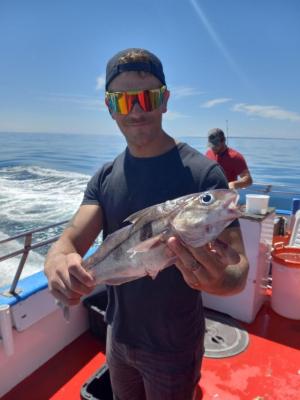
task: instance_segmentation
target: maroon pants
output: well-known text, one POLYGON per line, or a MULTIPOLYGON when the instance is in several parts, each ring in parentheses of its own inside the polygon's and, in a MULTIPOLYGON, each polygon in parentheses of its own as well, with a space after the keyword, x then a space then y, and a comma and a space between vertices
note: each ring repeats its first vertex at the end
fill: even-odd
POLYGON ((111 327, 108 327, 107 336, 106 355, 109 368, 111 381, 115 400, 192 400, 194 397, 195 390, 200 377, 200 371, 203 354, 203 345, 201 341, 196 349, 182 352, 166 353, 154 353, 131 347, 117 342, 112 338, 111 327))

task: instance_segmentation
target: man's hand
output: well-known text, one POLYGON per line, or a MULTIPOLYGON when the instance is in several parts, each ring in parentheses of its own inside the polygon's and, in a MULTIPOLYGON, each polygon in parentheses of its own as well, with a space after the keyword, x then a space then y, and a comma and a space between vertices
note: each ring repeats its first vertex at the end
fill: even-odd
POLYGON ((245 188, 251 185, 253 182, 250 172, 248 169, 246 169, 239 174, 239 179, 235 181, 232 181, 228 183, 229 189, 236 189, 234 190, 245 188))
POLYGON ((81 255, 85 254, 100 232, 102 228, 102 211, 100 206, 96 205, 83 205, 78 210, 73 217, 59 239, 53 244, 48 253, 46 258, 44 270, 48 280, 49 290, 58 301, 65 305, 71 305, 78 304, 82 296, 91 293, 95 286, 93 277, 82 267, 82 259, 81 255))
POLYGON ((236 293, 242 290, 246 281, 248 267, 248 263, 241 248, 241 244, 238 239, 238 235, 233 234, 237 240, 236 246, 232 246, 224 241, 217 240, 212 243, 199 248, 193 248, 189 246, 184 246, 177 238, 173 237, 168 240, 168 247, 177 255, 178 259, 176 265, 181 272, 186 283, 192 288, 198 290, 202 290, 214 294, 226 295, 236 293))
POLYGON ((57 254, 53 256, 46 262, 45 269, 45 273, 48 279, 48 287, 53 296, 62 303, 66 305, 74 305, 79 303, 82 296, 91 293, 95 287, 95 282, 93 278, 82 266, 82 259, 80 255, 76 253, 71 253, 67 255, 63 254, 57 254))

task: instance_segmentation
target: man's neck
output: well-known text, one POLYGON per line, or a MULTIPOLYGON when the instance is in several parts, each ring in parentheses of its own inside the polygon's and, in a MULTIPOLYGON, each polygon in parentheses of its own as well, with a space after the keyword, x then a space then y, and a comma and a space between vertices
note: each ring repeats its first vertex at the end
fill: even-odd
POLYGON ((227 145, 223 144, 225 145, 219 150, 218 151, 216 154, 216 155, 220 155, 224 154, 227 149, 228 149, 227 145))
POLYGON ((176 146, 177 143, 174 138, 163 132, 163 134, 158 137, 154 140, 150 141, 145 144, 138 145, 127 142, 130 153, 135 157, 145 158, 149 157, 153 157, 161 155, 167 152, 176 146))

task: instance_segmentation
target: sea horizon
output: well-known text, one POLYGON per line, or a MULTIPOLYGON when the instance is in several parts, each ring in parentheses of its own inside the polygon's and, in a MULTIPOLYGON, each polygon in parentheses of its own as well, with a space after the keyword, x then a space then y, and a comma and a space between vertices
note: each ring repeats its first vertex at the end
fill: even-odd
MULTIPOLYGON (((42 132, 36 131, 0 131, 0 134, 30 134, 53 135, 72 135, 101 136, 122 136, 122 134, 118 131, 111 133, 93 133, 85 132, 87 133, 79 132, 54 132, 40 131, 42 132)), ((283 137, 260 136, 252 135, 254 136, 234 135, 230 133, 224 131, 225 135, 230 138, 235 139, 255 139, 278 140, 282 139, 287 140, 300 140, 300 131, 299 133, 299 137, 291 137, 281 136, 283 137)), ((183 135, 174 134, 173 136, 177 138, 184 136, 205 139, 207 138, 207 135, 199 135, 195 134, 183 135)))

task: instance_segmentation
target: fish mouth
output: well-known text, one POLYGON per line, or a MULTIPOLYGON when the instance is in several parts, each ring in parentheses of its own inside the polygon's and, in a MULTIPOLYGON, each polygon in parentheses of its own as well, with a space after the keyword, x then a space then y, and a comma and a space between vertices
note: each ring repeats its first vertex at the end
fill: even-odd
POLYGON ((242 213, 239 208, 231 209, 229 208, 228 210, 230 219, 232 219, 232 217, 238 218, 241 217, 242 213))

